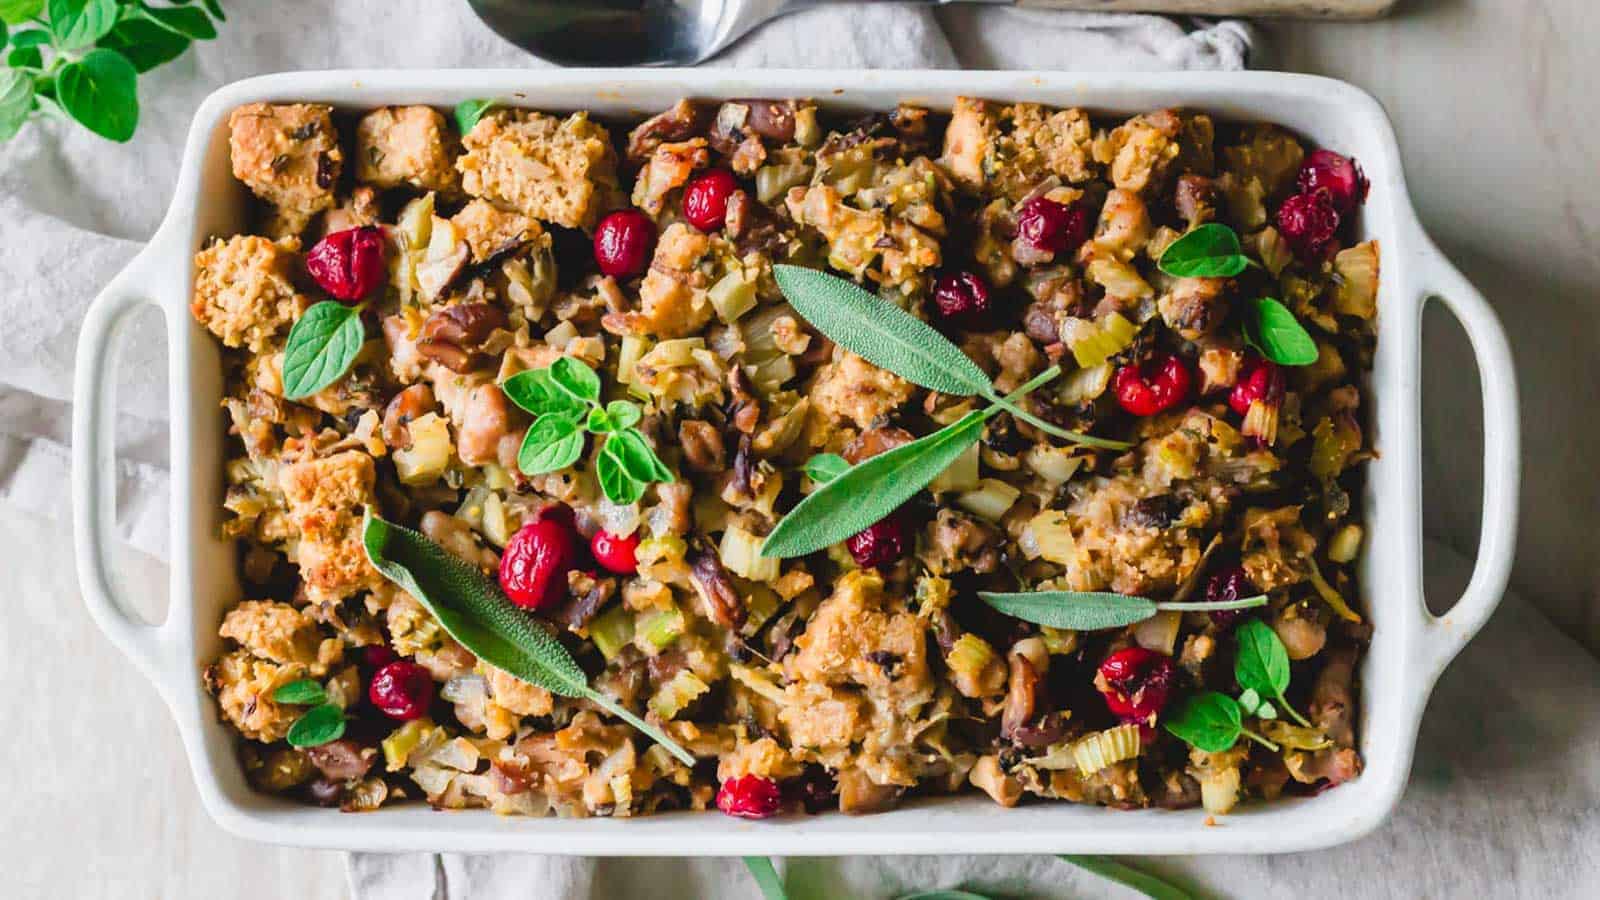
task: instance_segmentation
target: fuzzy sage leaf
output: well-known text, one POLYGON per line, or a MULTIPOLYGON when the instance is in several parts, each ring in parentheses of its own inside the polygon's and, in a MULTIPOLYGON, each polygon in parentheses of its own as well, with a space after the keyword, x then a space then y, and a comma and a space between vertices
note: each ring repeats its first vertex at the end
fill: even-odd
POLYGON ((743 856, 743 862, 760 889, 763 900, 787 900, 787 896, 781 876, 777 872, 770 858, 759 856, 743 856))
POLYGON ((654 739, 686 765, 695 765, 695 757, 666 736, 663 732, 589 686, 587 677, 563 645, 526 613, 513 606, 493 580, 416 531, 383 520, 368 511, 363 529, 363 544, 369 560, 380 573, 415 597, 453 638, 479 658, 519 678, 562 696, 587 699, 654 739))
POLYGON ((1314 364, 1319 357, 1319 350, 1314 340, 1289 309, 1278 300, 1271 298, 1257 298, 1246 306, 1244 330, 1247 341, 1269 359, 1281 365, 1302 366, 1314 364))
POLYGON ((300 400, 320 391, 343 377, 355 360, 365 339, 365 331, 360 315, 360 309, 333 301, 323 301, 312 306, 294 324, 287 339, 282 374, 284 396, 291 400, 300 400))
POLYGON ((821 485, 833 480, 847 471, 851 468, 851 464, 838 454, 826 453, 812 456, 805 464, 804 471, 816 484, 821 485))
POLYGON ((1231 227, 1218 223, 1207 223, 1197 227, 1178 238, 1163 252, 1158 264, 1159 270, 1176 277, 1233 277, 1243 272, 1251 263, 1243 253, 1238 235, 1231 227))
POLYGON ((1048 591, 1004 593, 979 591, 979 597, 990 607, 1018 619, 1051 627, 1083 631, 1100 630, 1127 626, 1148 619, 1159 611, 1202 611, 1243 609, 1266 605, 1267 599, 1264 595, 1227 601, 1183 602, 1155 602, 1143 597, 1106 592, 1048 591))
POLYGON ((1105 856, 1091 855, 1061 854, 1058 858, 1135 891, 1152 900, 1194 900, 1193 895, 1153 875, 1105 856))

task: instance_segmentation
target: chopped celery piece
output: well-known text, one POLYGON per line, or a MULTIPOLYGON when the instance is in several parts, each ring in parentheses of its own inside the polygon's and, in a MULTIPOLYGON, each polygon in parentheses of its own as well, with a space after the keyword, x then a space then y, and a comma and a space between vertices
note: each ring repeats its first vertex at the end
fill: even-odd
POLYGON ((669 681, 658 689, 649 702, 650 708, 664 719, 672 719, 695 699, 709 690, 709 686, 691 671, 686 669, 680 671, 669 681))
POLYGON ((633 640, 635 629, 633 613, 621 606, 616 606, 595 618, 589 626, 589 638, 607 661, 612 660, 622 648, 633 640))
POLYGON ((684 617, 680 609, 673 608, 656 612, 642 618, 637 624, 638 635, 648 646, 648 652, 658 652, 669 646, 684 632, 685 624, 684 617))

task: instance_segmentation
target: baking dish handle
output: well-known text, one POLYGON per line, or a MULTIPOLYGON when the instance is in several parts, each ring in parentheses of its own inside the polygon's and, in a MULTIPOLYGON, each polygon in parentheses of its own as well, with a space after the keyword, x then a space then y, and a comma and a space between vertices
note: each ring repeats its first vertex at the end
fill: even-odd
POLYGON ((116 543, 115 389, 110 380, 115 373, 113 342, 120 327, 142 306, 159 306, 150 287, 159 275, 154 262, 161 257, 155 239, 132 260, 91 303, 84 318, 77 345, 72 403, 72 509, 79 586, 90 614, 100 628, 163 692, 163 627, 144 622, 117 591, 111 552, 116 543))
POLYGON ((1483 396, 1483 501, 1478 548, 1470 581, 1456 604, 1440 617, 1425 614, 1428 675, 1436 677, 1485 623, 1501 599, 1509 579, 1515 551, 1520 469, 1520 441, 1515 370, 1507 338, 1492 308, 1477 289, 1424 237, 1426 250, 1421 300, 1439 299, 1463 326, 1476 359, 1483 396))

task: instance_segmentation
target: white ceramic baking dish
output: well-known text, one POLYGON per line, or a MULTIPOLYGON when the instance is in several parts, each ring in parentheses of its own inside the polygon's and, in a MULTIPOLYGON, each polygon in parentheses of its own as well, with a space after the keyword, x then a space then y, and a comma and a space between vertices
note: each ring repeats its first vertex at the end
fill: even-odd
POLYGON ((80 584, 95 621, 158 688, 178 722, 204 805, 224 828, 240 836, 279 843, 367 850, 513 851, 593 855, 883 854, 1089 852, 1128 854, 1293 851, 1350 841, 1378 825, 1396 804, 1407 777, 1420 717, 1437 674, 1486 620, 1500 598, 1511 565, 1518 476, 1518 423, 1512 363, 1502 330, 1485 301, 1438 252, 1418 224, 1406 191, 1392 129, 1377 101, 1355 88, 1329 79, 1273 73, 1132 74, 899 71, 349 71, 274 75, 231 84, 207 98, 194 119, 173 203, 156 236, 95 301, 84 323, 78 353, 74 405, 73 498, 80 584), (754 823, 714 814, 678 813, 634 819, 517 819, 476 811, 443 814, 416 803, 352 816, 253 793, 241 773, 232 736, 201 687, 201 669, 222 650, 216 631, 223 609, 240 595, 233 546, 219 537, 224 453, 219 354, 215 341, 188 314, 193 254, 208 236, 242 230, 245 193, 230 175, 225 117, 234 106, 255 101, 316 101, 353 109, 411 102, 447 107, 468 98, 497 97, 550 112, 586 108, 607 115, 649 114, 681 97, 802 96, 859 109, 886 109, 903 100, 944 108, 962 94, 1087 108, 1102 114, 1124 114, 1181 104, 1230 119, 1275 121, 1360 160, 1373 184, 1360 229, 1381 242, 1380 337, 1371 383, 1378 458, 1369 465, 1365 501, 1369 534, 1360 577, 1375 634, 1361 674, 1360 743, 1367 768, 1359 780, 1316 797, 1246 805, 1210 826, 1204 811, 1115 811, 1052 802, 1003 809, 981 796, 923 800, 884 814, 856 817, 833 814, 754 823), (111 356, 116 325, 145 304, 163 311, 171 347, 172 529, 170 598, 164 622, 154 626, 129 613, 108 557, 113 517, 111 356), (1466 327, 1484 387, 1485 477, 1482 534, 1471 584, 1448 615, 1430 616, 1423 599, 1419 368, 1421 311, 1429 297, 1442 299, 1466 327))

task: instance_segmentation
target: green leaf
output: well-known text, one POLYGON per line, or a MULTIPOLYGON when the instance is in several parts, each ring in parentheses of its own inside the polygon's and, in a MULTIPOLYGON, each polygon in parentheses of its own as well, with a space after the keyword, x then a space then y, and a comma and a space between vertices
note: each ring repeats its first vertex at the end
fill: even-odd
POLYGON ((1061 854, 1058 858, 1131 889, 1153 900, 1194 900, 1193 895, 1157 877, 1108 857, 1092 855, 1061 854))
POLYGON ((301 705, 311 705, 322 704, 327 698, 323 686, 315 679, 303 678, 280 686, 272 693, 272 701, 279 703, 301 705))
POLYGON ((113 141, 125 142, 131 138, 139 120, 139 107, 136 92, 137 71, 129 60, 115 50, 96 48, 79 60, 63 67, 57 75, 57 96, 66 112, 94 133, 113 141))
POLYGON ((203 0, 203 4, 205 8, 213 17, 219 21, 226 21, 226 17, 220 4, 219 0, 203 0))
POLYGON ((97 42, 98 46, 121 52, 132 64, 137 72, 143 73, 178 57, 188 48, 191 42, 188 38, 148 20, 140 18, 130 18, 119 22, 103 37, 97 42))
POLYGON ((0 143, 16 135, 26 121, 32 110, 35 96, 34 92, 33 79, 28 74, 10 69, 0 70, 0 143))
POLYGON ((147 18, 161 27, 174 33, 193 40, 209 40, 215 38, 217 34, 215 26, 203 10, 192 8, 159 8, 145 7, 141 10, 147 18))
POLYGON ((924 387, 960 397, 992 393, 992 385, 982 370, 955 345, 927 324, 889 302, 871 294, 852 282, 814 269, 789 265, 776 265, 774 271, 778 285, 793 307, 810 323, 830 339, 876 365, 924 387))
POLYGON ((618 461, 630 477, 641 482, 671 482, 675 480, 672 472, 659 458, 648 442, 638 430, 629 428, 614 435, 607 440, 607 447, 615 454, 618 461))
POLYGON ((592 407, 584 423, 584 428, 592 433, 599 434, 609 433, 616 430, 615 424, 608 412, 600 407, 592 407))
POLYGON ((353 363, 365 340, 365 331, 359 308, 332 301, 323 301, 312 306, 294 324, 287 339, 283 367, 284 396, 291 400, 299 400, 317 393, 342 378, 353 363))
POLYGON ((899 896, 895 900, 990 900, 988 896, 961 890, 933 890, 931 891, 921 891, 899 896))
POLYGON ((596 475, 603 492, 614 504, 627 505, 637 502, 643 494, 648 482, 634 478, 629 472, 618 454, 615 440, 608 440, 596 459, 596 475))
POLYGON ((483 115, 499 102, 492 99, 476 99, 464 101, 454 108, 454 117, 458 126, 459 133, 464 136, 472 130, 483 115))
POLYGON ((584 433, 576 421, 565 415, 551 413, 539 417, 527 431, 518 453, 518 466, 525 475, 538 475, 570 467, 581 457, 585 441, 584 433))
POLYGON ((584 414, 587 404, 558 387, 553 380, 549 368, 519 372, 506 379, 501 385, 502 390, 511 401, 519 407, 536 416, 552 414, 565 415, 575 418, 584 414))
POLYGON ((117 20, 119 9, 116 0, 48 0, 49 24, 58 46, 64 49, 75 49, 89 46, 110 30, 117 20))
POLYGON ((988 412, 974 411, 936 432, 863 461, 809 495, 782 518, 763 544, 761 556, 784 558, 807 554, 844 540, 889 515, 927 485, 981 437, 988 412))
POLYGON ((549 367, 550 378, 554 385, 578 400, 587 403, 598 403, 601 387, 599 378, 595 371, 585 364, 571 357, 561 357, 549 367))
POLYGON ((605 412, 616 429, 621 430, 631 428, 637 424, 642 418, 642 411, 638 405, 624 400, 615 400, 608 403, 605 408, 605 412))
POLYGON ((1244 328, 1246 339, 1271 361, 1284 365, 1301 366, 1315 364, 1320 354, 1315 342, 1289 309, 1274 298, 1258 298, 1247 307, 1244 328))
POLYGON ((1158 611, 1205 611, 1242 609, 1266 605, 1267 599, 1264 595, 1228 601, 1172 602, 1153 602, 1146 598, 1107 592, 1037 591, 1008 593, 979 592, 980 599, 996 610, 1023 620, 1052 627, 1084 631, 1122 627, 1147 619, 1158 611))
POLYGON ((35 47, 49 44, 51 40, 50 34, 44 30, 36 27, 18 31, 10 36, 10 46, 14 48, 20 48, 35 47))
POLYGON ((1235 632, 1238 648, 1235 663, 1235 677, 1241 688, 1252 689, 1261 696, 1278 697, 1287 689, 1290 681, 1290 664, 1286 648, 1273 629, 1258 619, 1251 619, 1239 625, 1235 632))
POLYGON ((758 886, 764 900, 788 900, 783 883, 770 858, 754 856, 743 857, 744 863, 758 886))
POLYGON ((0 48, 5 47, 9 42, 9 28, 3 20, 0 20, 0 48))
POLYGON ((838 454, 826 453, 812 456, 806 463, 804 467, 805 473, 818 485, 825 484, 843 474, 851 468, 851 464, 838 454))
POLYGON ((40 69, 43 64, 41 52, 37 46, 15 47, 6 56, 6 65, 13 68, 27 68, 40 69))
POLYGON ((1159 270, 1177 277, 1233 277, 1243 272, 1249 266, 1249 259, 1243 254, 1238 235, 1229 227, 1219 223, 1208 223, 1193 229, 1176 240, 1164 251, 1158 263, 1159 270))
POLYGON ((369 509, 363 528, 363 544, 370 561, 380 573, 413 596, 440 624, 447 633, 475 656, 521 679, 562 696, 587 698, 664 746, 685 765, 695 765, 695 757, 659 730, 589 686, 584 672, 558 640, 507 599, 493 580, 419 533, 374 516, 369 509))
POLYGON ((319 746, 338 739, 344 734, 346 726, 344 711, 339 707, 332 704, 325 703, 311 708, 292 724, 287 733, 286 740, 292 746, 299 748, 319 746))
POLYGON ((1208 752, 1222 752, 1234 746, 1242 733, 1242 717, 1238 702, 1214 690, 1184 698, 1168 713, 1164 726, 1166 730, 1195 747, 1208 752))
POLYGON ((45 0, 0 0, 0 20, 9 25, 17 25, 25 23, 37 16, 44 10, 45 0))

